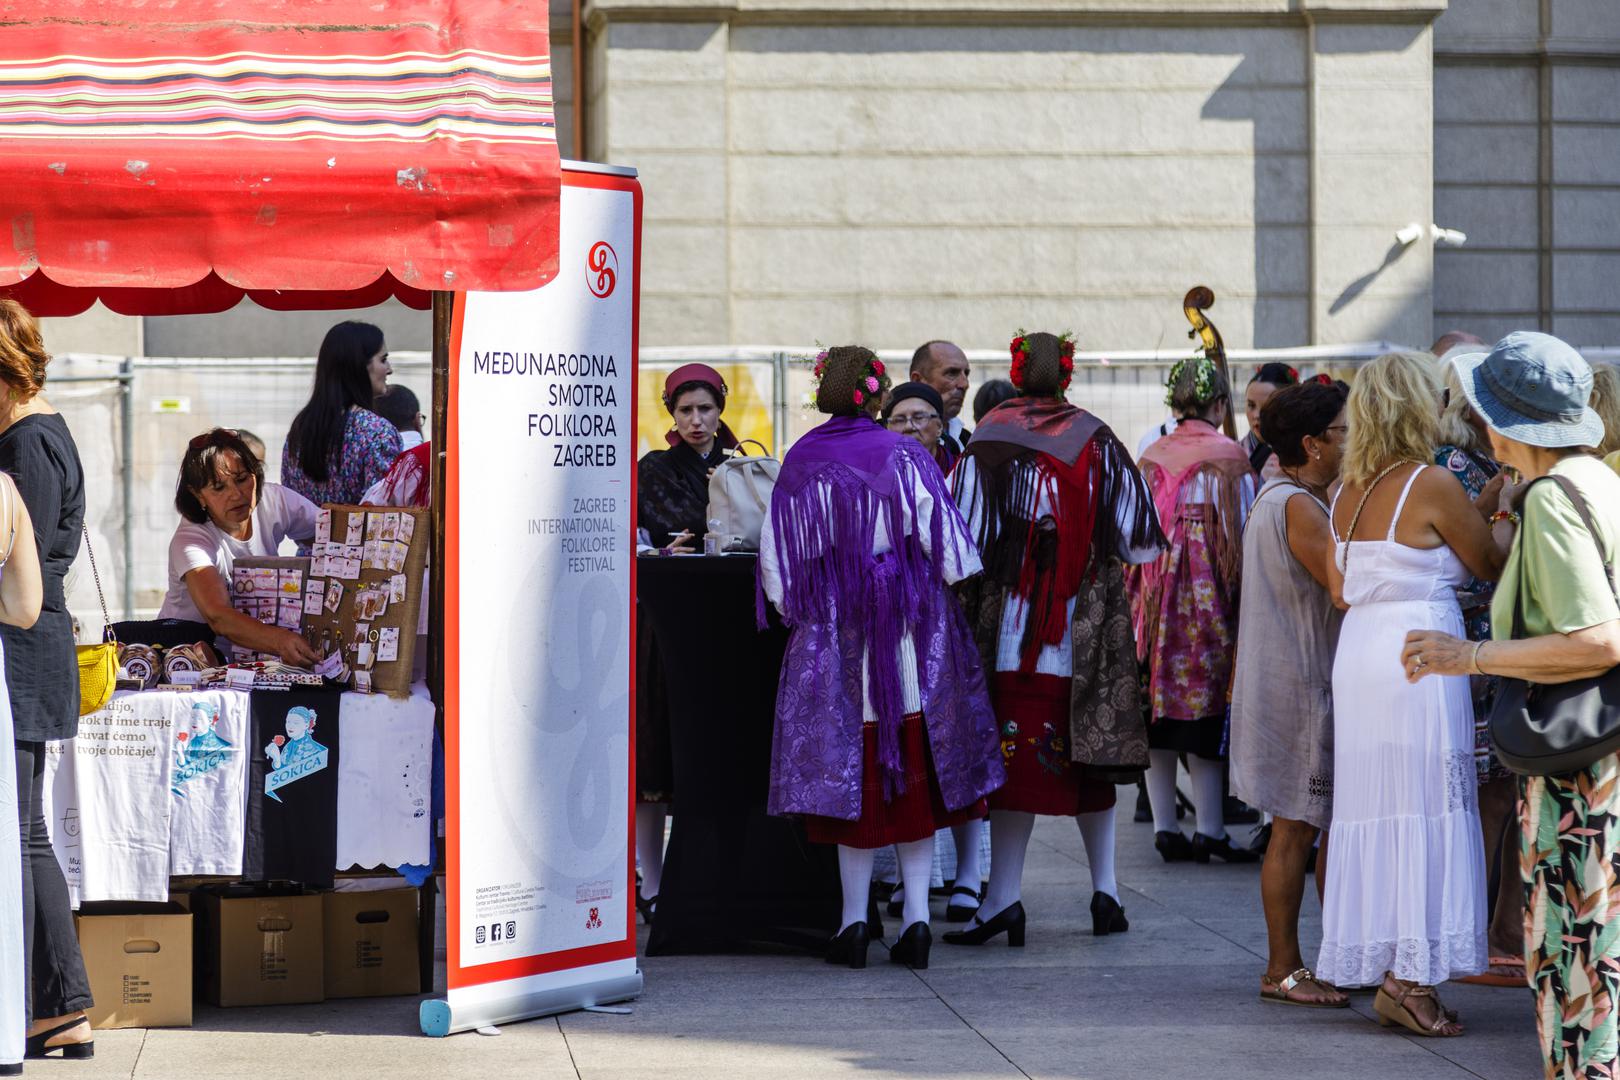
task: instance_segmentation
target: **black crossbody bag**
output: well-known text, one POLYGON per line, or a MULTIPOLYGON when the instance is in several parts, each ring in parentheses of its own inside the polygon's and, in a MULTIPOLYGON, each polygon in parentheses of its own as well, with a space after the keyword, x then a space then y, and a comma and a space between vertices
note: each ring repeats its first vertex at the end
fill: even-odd
MULTIPOLYGON (((1600 675, 1561 683, 1538 683, 1504 677, 1489 719, 1491 739, 1498 759, 1517 774, 1541 776, 1579 772, 1606 756, 1620 751, 1620 665, 1600 675)), ((1597 549, 1607 572, 1610 564, 1584 498, 1567 478, 1555 475, 1536 479, 1555 481, 1576 508, 1597 549)), ((1513 639, 1524 637, 1523 597, 1525 585, 1522 556, 1514 608, 1513 639)), ((1616 591, 1611 571, 1607 580, 1620 605, 1620 591, 1616 591)))

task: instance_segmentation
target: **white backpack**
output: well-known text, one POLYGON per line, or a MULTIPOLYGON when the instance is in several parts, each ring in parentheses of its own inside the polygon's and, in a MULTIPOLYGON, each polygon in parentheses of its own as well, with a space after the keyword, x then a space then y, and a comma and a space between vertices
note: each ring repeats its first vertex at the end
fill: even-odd
POLYGON ((748 456, 742 452, 740 443, 736 453, 716 466, 709 484, 708 529, 719 537, 719 551, 759 551, 762 526, 770 507, 772 494, 780 471, 780 462, 767 454, 764 446, 754 440, 744 440, 760 448, 761 456, 748 456))

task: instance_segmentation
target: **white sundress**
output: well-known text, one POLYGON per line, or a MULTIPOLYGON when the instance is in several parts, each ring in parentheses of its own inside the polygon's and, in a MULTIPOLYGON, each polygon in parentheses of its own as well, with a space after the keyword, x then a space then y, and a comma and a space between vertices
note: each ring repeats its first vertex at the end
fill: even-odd
POLYGON ((1448 545, 1425 550, 1396 542, 1395 530, 1420 467, 1407 479, 1385 539, 1343 541, 1333 532, 1349 610, 1343 620, 1333 667, 1334 723, 1334 797, 1320 955, 1315 970, 1325 982, 1348 987, 1376 985, 1388 970, 1398 978, 1432 986, 1456 975, 1479 973, 1487 966, 1485 868, 1474 762, 1474 719, 1467 677, 1433 676, 1407 683, 1400 657, 1409 630, 1434 630, 1465 637, 1454 589, 1471 575, 1448 545))

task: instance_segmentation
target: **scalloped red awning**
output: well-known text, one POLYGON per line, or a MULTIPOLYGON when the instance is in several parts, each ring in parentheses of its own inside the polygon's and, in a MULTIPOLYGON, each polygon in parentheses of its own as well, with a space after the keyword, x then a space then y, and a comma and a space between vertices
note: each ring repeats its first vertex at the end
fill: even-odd
POLYGON ((556 274, 559 171, 552 101, 547 4, 498 0, 400 0, 361 6, 350 0, 169 0, 159 7, 98 0, 0 0, 0 289, 42 315, 73 315, 99 300, 125 315, 224 311, 245 296, 266 307, 284 309, 364 307, 391 297, 425 308, 430 290, 530 290, 556 274))

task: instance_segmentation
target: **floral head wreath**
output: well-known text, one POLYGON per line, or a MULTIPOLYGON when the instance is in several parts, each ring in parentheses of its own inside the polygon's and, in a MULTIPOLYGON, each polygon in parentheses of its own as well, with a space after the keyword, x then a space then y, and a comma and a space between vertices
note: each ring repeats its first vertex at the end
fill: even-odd
POLYGON ((1171 368, 1166 381, 1165 405, 1173 408, 1175 388, 1187 370, 1189 365, 1193 365, 1193 385, 1196 398, 1200 403, 1206 403, 1214 398, 1214 380, 1217 370, 1215 363, 1205 356, 1199 354, 1177 361, 1171 368))
MULTIPOLYGON (((1010 381, 1021 391, 1024 387, 1029 350, 1026 333, 1021 327, 1010 343, 1011 365, 1009 375, 1010 381)), ((1059 338, 1059 363, 1062 374, 1059 387, 1060 391, 1066 391, 1070 384, 1074 368, 1075 342, 1073 332, 1065 331, 1059 338)))
MULTIPOLYGON (((858 379, 852 394, 853 403, 858 407, 863 407, 881 391, 886 368, 882 361, 874 357, 868 364, 864 375, 858 379)), ((821 349, 814 357, 814 366, 812 372, 814 387, 811 396, 812 403, 817 399, 820 385, 825 372, 829 354, 829 349, 821 349)))

